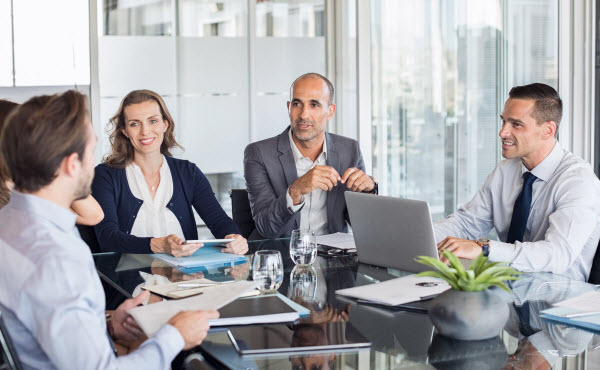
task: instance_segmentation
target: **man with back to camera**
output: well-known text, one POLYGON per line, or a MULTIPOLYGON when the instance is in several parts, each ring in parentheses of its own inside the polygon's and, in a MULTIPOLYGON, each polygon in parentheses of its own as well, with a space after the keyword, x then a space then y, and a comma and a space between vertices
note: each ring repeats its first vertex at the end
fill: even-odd
POLYGON ((333 85, 326 77, 316 73, 307 73, 297 78, 292 84, 290 90, 290 99, 287 103, 290 125, 280 135, 247 145, 244 156, 244 173, 253 217, 259 232, 267 238, 289 237, 293 229, 314 229, 317 235, 348 231, 348 214, 343 193, 347 190, 377 193, 377 185, 373 178, 365 174, 365 168, 358 142, 352 139, 326 132, 326 124, 333 116, 335 110, 333 85))
POLYGON ((499 133, 502 143, 502 154, 504 158, 487 178, 483 186, 469 203, 463 205, 449 217, 434 224, 434 228, 438 250, 447 250, 462 258, 473 259, 483 252, 492 261, 509 262, 514 268, 527 272, 551 272, 579 280, 587 280, 600 236, 600 183, 589 164, 562 148, 556 137, 562 114, 562 102, 556 90, 545 84, 535 83, 512 88, 502 114, 502 128, 499 133), (492 228, 496 229, 500 242, 484 238, 492 228))
POLYGON ((201 343, 209 327, 208 320, 219 316, 217 311, 188 311, 177 314, 152 337, 148 339, 136 350, 125 356, 115 357, 107 331, 114 340, 133 341, 144 336, 135 321, 125 313, 127 309, 134 307, 147 298, 148 292, 126 301, 114 312, 111 320, 105 316, 105 296, 89 248, 80 238, 75 227, 76 215, 69 211, 70 204, 89 195, 94 171, 94 148, 97 141, 89 119, 85 96, 75 91, 69 91, 59 95, 34 97, 19 107, 6 124, 0 139, 0 150, 15 183, 15 189, 8 204, 0 212, 0 312, 24 368, 63 369, 167 369, 176 355, 183 349, 189 349, 201 343))

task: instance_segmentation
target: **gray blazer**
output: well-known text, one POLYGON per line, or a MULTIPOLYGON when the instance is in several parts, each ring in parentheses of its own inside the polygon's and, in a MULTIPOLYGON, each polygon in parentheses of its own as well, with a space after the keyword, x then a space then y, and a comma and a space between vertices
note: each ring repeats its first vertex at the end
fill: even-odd
MULTIPOLYGON (((244 174, 254 221, 259 232, 265 237, 272 239, 280 237, 289 237, 292 230, 300 228, 300 212, 293 213, 287 206, 286 197, 287 188, 298 178, 293 155, 289 141, 288 127, 280 135, 250 144, 246 147, 244 155, 244 174)), ((327 152, 327 165, 336 169, 341 176, 347 168, 356 167, 365 172, 365 168, 358 141, 326 132, 327 152)), ((349 220, 345 200, 344 193, 347 189, 344 185, 340 184, 327 193, 327 216, 329 233, 348 232, 348 227, 346 221, 349 220)))

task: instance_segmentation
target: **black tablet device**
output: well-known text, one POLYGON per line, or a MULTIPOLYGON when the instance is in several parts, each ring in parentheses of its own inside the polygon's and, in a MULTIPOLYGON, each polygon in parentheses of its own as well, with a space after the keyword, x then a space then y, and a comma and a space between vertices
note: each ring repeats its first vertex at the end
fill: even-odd
POLYGON ((330 323, 318 324, 310 324, 306 323, 294 325, 276 324, 238 327, 230 329, 228 333, 234 347, 243 356, 263 356, 271 354, 286 355, 294 355, 319 352, 332 353, 370 347, 371 343, 350 324, 343 321, 330 323))

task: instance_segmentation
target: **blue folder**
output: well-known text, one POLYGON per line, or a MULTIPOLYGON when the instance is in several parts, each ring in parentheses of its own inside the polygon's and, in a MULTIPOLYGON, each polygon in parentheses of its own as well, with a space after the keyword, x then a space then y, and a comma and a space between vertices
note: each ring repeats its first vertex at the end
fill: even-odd
POLYGON ((567 325, 595 333, 600 333, 600 314, 569 318, 563 317, 565 315, 579 312, 575 309, 564 307, 554 307, 549 309, 541 311, 540 317, 546 321, 554 323, 567 325))

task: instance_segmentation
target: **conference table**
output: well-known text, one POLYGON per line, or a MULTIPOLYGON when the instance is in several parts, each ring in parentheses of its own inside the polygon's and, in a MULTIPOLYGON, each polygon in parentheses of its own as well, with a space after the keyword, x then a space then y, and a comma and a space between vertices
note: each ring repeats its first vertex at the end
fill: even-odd
MULTIPOLYGON (((341 325, 337 335, 348 336, 358 332, 372 343, 368 349, 301 355, 265 355, 251 358, 239 356, 232 344, 226 330, 217 329, 209 334, 200 347, 184 354, 187 358, 199 358, 188 363, 187 368, 195 368, 194 361, 201 361, 199 368, 265 369, 494 369, 600 369, 600 336, 567 326, 552 324, 539 318, 539 312, 555 303, 597 288, 592 285, 547 273, 523 274, 519 280, 511 283, 512 293, 497 290, 510 307, 510 316, 502 332, 495 338, 483 341, 457 341, 437 334, 427 314, 360 303, 334 294, 336 290, 383 281, 407 275, 404 271, 359 263, 355 255, 320 253, 310 268, 297 268, 289 256, 289 239, 249 241, 248 263, 227 267, 206 267, 183 271, 149 255, 110 253, 93 254, 96 267, 105 288, 108 308, 114 307, 125 297, 130 297, 149 277, 164 276, 174 283, 203 277, 219 281, 252 279, 251 264, 253 253, 259 250, 279 250, 282 256, 284 267, 284 280, 277 291, 310 309, 311 313, 306 325, 341 325)), ((295 325, 285 325, 290 335, 282 335, 281 340, 288 341, 295 325)), ((173 364, 175 368, 185 365, 181 361, 173 364)), ((484 316, 473 320, 486 320, 484 316)))

